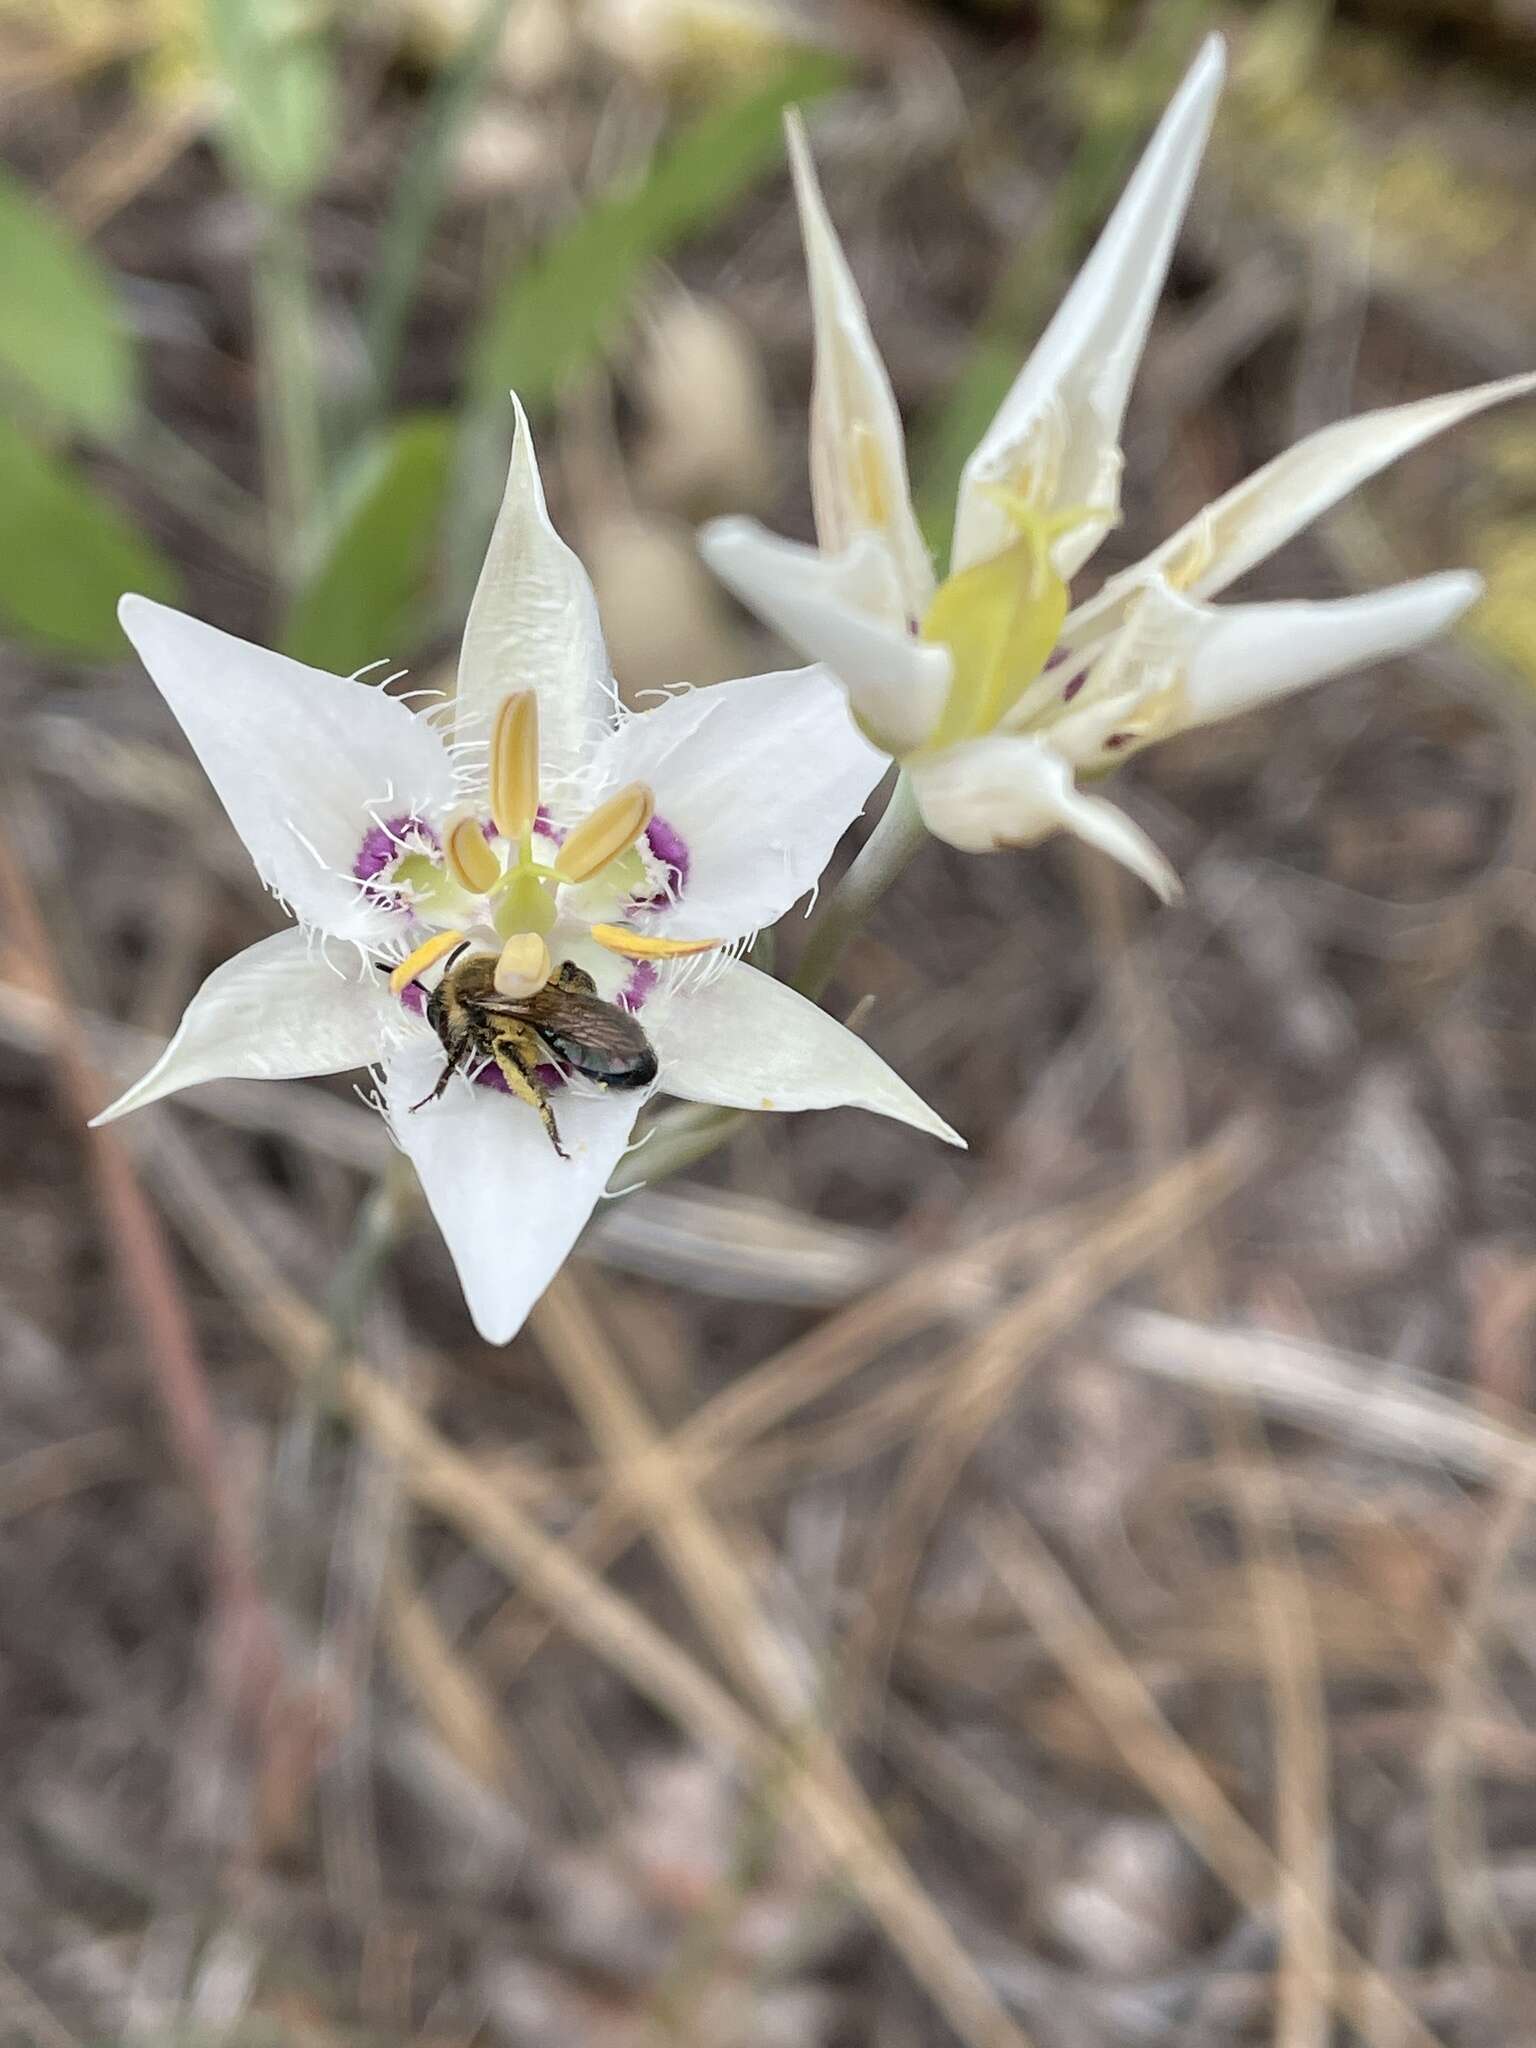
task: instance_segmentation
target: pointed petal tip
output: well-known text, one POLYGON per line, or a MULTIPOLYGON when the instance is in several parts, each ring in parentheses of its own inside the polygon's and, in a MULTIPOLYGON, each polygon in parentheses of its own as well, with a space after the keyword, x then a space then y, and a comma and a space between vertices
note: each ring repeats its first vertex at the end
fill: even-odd
POLYGON ((189 614, 180 613, 176 608, 136 592, 127 592, 119 598, 116 613, 119 624, 136 651, 140 648, 141 637, 161 622, 189 619, 194 626, 202 623, 189 614))
POLYGON ((1225 36, 1219 31, 1212 31, 1202 41, 1191 69, 1191 76, 1199 76, 1203 82, 1207 80, 1219 85, 1225 77, 1227 66, 1227 44, 1225 36))
POLYGON ((725 559, 764 530, 757 521, 747 516, 738 514, 712 518, 697 529, 696 538, 700 557, 712 567, 717 560, 725 559))
POLYGON ((1464 569, 1444 572, 1423 579, 1419 587, 1432 601, 1437 599, 1444 612, 1446 625, 1452 624, 1483 597, 1486 585, 1483 576, 1474 571, 1464 569))

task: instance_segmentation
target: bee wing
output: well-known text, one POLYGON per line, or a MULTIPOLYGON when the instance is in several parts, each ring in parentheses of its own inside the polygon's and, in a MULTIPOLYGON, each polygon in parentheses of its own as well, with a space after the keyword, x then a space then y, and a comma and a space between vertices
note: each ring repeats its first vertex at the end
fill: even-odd
POLYGON ((513 1007, 513 1012, 547 1039, 570 1041, 622 1060, 649 1052, 649 1041, 632 1014, 595 996, 551 984, 513 1007))

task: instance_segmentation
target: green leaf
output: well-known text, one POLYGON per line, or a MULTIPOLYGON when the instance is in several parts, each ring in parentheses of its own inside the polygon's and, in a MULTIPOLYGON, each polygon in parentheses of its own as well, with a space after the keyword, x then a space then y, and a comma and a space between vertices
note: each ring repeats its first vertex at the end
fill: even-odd
POLYGON ((363 447, 342 490, 340 510, 323 556, 296 596, 281 638, 285 651, 315 666, 346 675, 379 658, 396 658, 409 650, 421 614, 421 600, 432 570, 440 522, 446 498, 453 428, 448 415, 422 414, 403 417, 363 447))
POLYGON ((622 319, 647 268, 692 234, 720 217, 761 173, 781 159, 783 108, 823 96, 842 82, 846 69, 834 59, 811 53, 788 62, 765 86, 721 101, 694 119, 658 154, 641 180, 611 191, 504 283, 493 299, 471 350, 470 388, 482 400, 514 387, 530 409, 546 403, 564 381, 589 367, 622 319))
POLYGON ((334 93, 331 54, 324 13, 316 0, 205 0, 209 47, 229 99, 221 126, 225 145, 244 183, 273 201, 293 204, 311 193, 323 174, 332 147, 334 93))
POLYGON ((7 422, 0 420, 0 629, 50 652, 88 657, 120 656, 124 646, 116 620, 116 604, 124 590, 134 590, 165 601, 177 596, 176 574, 118 507, 69 464, 39 449, 7 422))
POLYGON ((59 423, 110 440, 124 432, 133 408, 136 378, 132 347, 110 281, 92 253, 76 239, 68 225, 11 173, 0 171, 0 276, 7 281, 0 295, 0 376, 20 386, 29 399, 40 400, 59 423))

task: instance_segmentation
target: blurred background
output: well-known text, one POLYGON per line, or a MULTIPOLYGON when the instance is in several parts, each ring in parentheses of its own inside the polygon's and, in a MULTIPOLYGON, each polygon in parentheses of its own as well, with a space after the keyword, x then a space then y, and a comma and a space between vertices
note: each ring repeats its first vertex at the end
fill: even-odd
POLYGON ((856 1112, 756 1121, 693 1171, 608 1208, 517 1344, 474 1340, 441 1241, 388 1166, 384 1128, 347 1083, 204 1087, 85 1142, 84 1116, 145 1066, 205 973, 277 919, 113 618, 131 587, 342 672, 385 657, 428 681, 451 656, 504 471, 513 383, 533 412, 555 517, 590 566, 625 695, 783 659, 698 567, 694 522, 742 510, 809 537, 804 435, 811 336, 779 114, 798 101, 910 426, 924 516, 942 547, 956 474, 1204 31, 1227 30, 1235 69, 1130 415, 1127 517, 1094 566, 1115 569, 1297 435, 1349 412, 1530 367, 1536 330, 1536 14, 1516 0, 1267 5, 739 0, 5 0, 0 7, 0 1095, 0 2044, 335 2048, 1130 2048, 1130 2044, 1513 2048, 1536 2037, 1536 1610, 1530 1590, 1536 1244, 1532 998, 1536 761, 1536 413, 1514 407, 1422 451, 1249 582, 1260 595, 1326 594, 1461 563, 1490 589, 1461 641, 1139 759, 1118 789, 1187 877, 1174 911, 1068 842, 984 860, 928 849, 846 957, 831 999, 971 1141, 963 1156, 856 1112))

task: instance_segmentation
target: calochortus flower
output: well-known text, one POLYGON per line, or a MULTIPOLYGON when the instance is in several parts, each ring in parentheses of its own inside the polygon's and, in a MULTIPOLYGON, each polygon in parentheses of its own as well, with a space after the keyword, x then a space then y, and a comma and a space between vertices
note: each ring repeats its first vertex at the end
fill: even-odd
POLYGON ((1448 627, 1480 593, 1475 575, 1447 573, 1344 600, 1214 606, 1209 601, 1371 475, 1436 433, 1536 383, 1527 376, 1363 415, 1313 434, 1217 500, 1149 556, 1074 609, 1069 585, 1119 519, 1120 437, 1132 384, 1209 129, 1223 74, 1223 45, 1209 40, 1177 93, 1101 237, 962 472, 948 576, 937 581, 912 508, 899 412, 854 279, 825 207, 801 126, 790 120, 790 147, 816 331, 809 465, 819 549, 790 543, 741 518, 714 522, 702 535, 703 554, 719 576, 788 641, 838 674, 863 731, 906 768, 928 829, 967 851, 1034 842, 1064 828, 1101 847, 1168 896, 1178 885, 1162 854, 1115 805, 1078 787, 1152 742, 1235 714, 1363 664, 1407 651, 1448 627))
POLYGON ((321 673, 137 596, 123 600, 122 623, 204 767, 263 879, 297 920, 213 972, 154 1068, 104 1114, 112 1118, 195 1082, 222 1077, 286 1078, 376 1067, 383 1109, 444 1233, 478 1329, 493 1342, 511 1337, 566 1255, 627 1146, 645 1088, 593 1086, 605 1066, 580 1029, 548 1030, 534 1055, 515 1021, 578 991, 599 1008, 597 1037, 649 1042, 645 1062, 613 1073, 697 1102, 771 1111, 856 1104, 953 1140, 954 1135, 867 1045, 812 1004, 736 956, 743 942, 808 892, 885 765, 851 723, 842 693, 816 668, 677 692, 640 715, 625 714, 613 692, 591 584, 551 524, 522 411, 507 489, 465 631, 454 699, 419 711, 375 682, 321 673), (492 1018, 447 1077, 443 977, 472 962, 492 1018))

